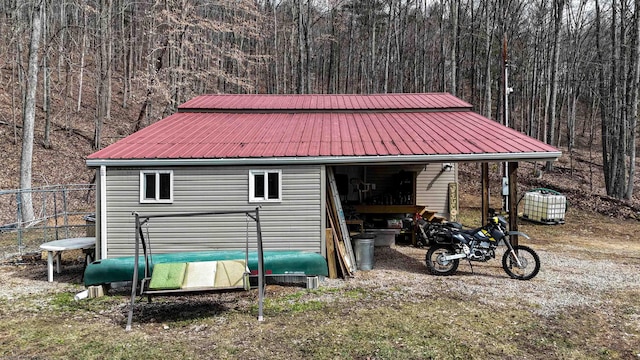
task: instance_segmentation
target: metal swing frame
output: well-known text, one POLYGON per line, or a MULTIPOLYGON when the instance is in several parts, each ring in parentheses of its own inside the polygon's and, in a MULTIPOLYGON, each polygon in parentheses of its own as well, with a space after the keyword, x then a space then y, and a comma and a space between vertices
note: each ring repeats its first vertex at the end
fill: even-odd
MULTIPOLYGON (((263 245, 260 221, 259 206, 252 210, 223 211, 215 212, 202 212, 180 213, 149 215, 143 215, 133 212, 135 219, 135 250, 131 297, 127 323, 126 327, 126 331, 130 331, 132 322, 135 299, 137 295, 149 297, 159 295, 178 295, 193 294, 209 292, 226 292, 239 290, 239 288, 230 289, 210 288, 157 291, 146 291, 144 288, 145 282, 149 280, 151 274, 150 267, 150 262, 152 262, 152 257, 149 244, 146 243, 142 229, 142 226, 148 223, 152 218, 187 217, 193 217, 215 215, 246 214, 247 221, 245 255, 245 263, 248 268, 248 255, 249 251, 248 242, 248 217, 255 221, 256 225, 258 272, 258 290, 259 308, 258 321, 264 321, 263 311, 265 288, 263 245), (140 282, 139 277, 140 245, 142 245, 144 260, 145 264, 144 269, 144 278, 140 282), (140 290, 140 294, 138 294, 138 282, 141 283, 140 290)), ((244 278, 246 282, 244 289, 250 289, 248 273, 244 278)))

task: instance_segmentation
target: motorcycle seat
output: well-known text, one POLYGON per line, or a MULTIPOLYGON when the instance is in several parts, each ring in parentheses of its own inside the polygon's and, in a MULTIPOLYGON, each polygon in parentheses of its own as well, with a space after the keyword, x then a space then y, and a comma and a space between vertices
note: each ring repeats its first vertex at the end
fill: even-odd
POLYGON ((473 235, 480 231, 482 229, 480 226, 479 228, 471 229, 460 229, 459 231, 466 234, 471 235, 473 235))
POLYGON ((462 224, 461 224, 457 222, 447 222, 443 224, 443 225, 451 229, 453 229, 462 230, 462 224))

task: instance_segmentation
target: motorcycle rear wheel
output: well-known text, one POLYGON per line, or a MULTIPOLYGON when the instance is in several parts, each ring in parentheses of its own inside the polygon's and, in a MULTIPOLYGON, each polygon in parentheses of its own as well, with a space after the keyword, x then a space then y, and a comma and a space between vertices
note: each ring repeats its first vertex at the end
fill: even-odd
POLYGON ((444 260, 443 257, 456 254, 450 246, 444 245, 434 245, 426 252, 426 265, 432 275, 445 276, 455 273, 459 265, 459 259, 448 260, 444 260))
POLYGON ((527 280, 531 279, 537 275, 540 269, 540 259, 536 252, 532 249, 526 246, 518 245, 514 249, 522 266, 520 267, 510 251, 505 252, 502 259, 502 265, 504 270, 511 278, 521 280, 527 280))

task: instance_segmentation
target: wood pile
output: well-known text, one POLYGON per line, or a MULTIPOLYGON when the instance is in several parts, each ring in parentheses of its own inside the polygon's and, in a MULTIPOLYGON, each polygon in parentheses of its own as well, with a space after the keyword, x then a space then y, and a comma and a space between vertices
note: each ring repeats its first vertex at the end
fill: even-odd
POLYGON ((327 174, 328 180, 326 205, 327 213, 327 224, 328 228, 326 234, 327 259, 329 270, 329 278, 335 278, 339 276, 344 278, 352 276, 356 269, 355 258, 351 244, 349 232, 347 227, 336 184, 334 174, 332 169, 328 168, 327 174))

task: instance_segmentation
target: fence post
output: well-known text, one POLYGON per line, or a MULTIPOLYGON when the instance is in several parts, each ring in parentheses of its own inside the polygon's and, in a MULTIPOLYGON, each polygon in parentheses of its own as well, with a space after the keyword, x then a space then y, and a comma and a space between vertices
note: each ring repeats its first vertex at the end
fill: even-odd
POLYGON ((53 193, 54 197, 54 214, 53 212, 55 228, 56 240, 60 239, 59 238, 58 221, 57 202, 57 192, 54 191, 53 193))
POLYGON ((45 191, 42 195, 42 215, 41 215, 44 219, 45 220, 43 232, 43 241, 47 242, 48 236, 48 224, 47 207, 46 207, 48 195, 45 191))
POLYGON ((70 237, 69 234, 68 209, 67 208, 67 191, 66 187, 62 187, 63 205, 64 222, 65 230, 65 237, 68 238, 70 237))
POLYGON ((21 195, 22 190, 20 189, 17 193, 17 225, 16 223, 18 234, 18 251, 21 256, 22 254, 22 250, 23 246, 22 241, 22 216, 21 211, 22 203, 21 201, 22 197, 22 193, 21 195))

